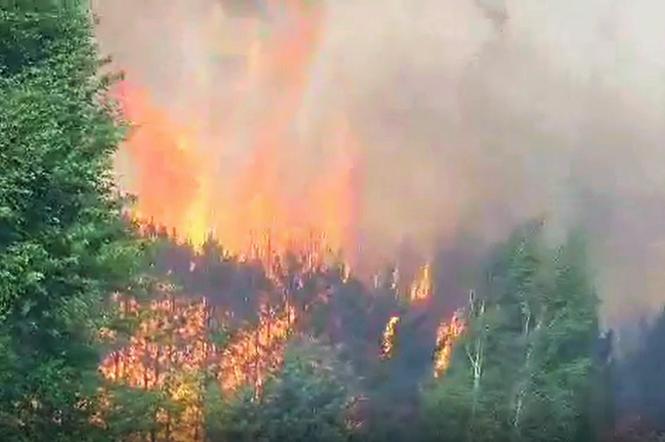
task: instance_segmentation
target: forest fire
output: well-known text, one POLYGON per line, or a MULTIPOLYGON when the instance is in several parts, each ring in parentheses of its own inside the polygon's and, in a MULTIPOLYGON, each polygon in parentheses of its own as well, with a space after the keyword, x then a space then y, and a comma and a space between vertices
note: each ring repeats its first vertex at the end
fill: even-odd
POLYGON ((437 378, 445 374, 451 363, 451 359, 454 345, 465 330, 466 325, 463 318, 462 310, 457 310, 450 320, 444 320, 439 326, 437 330, 436 348, 434 355, 434 377, 437 378))
MULTIPOLYGON (((210 309, 205 299, 197 303, 189 304, 169 297, 159 301, 152 301, 143 318, 139 323, 135 334, 131 336, 127 346, 112 352, 101 364, 100 369, 107 379, 134 387, 148 389, 162 387, 174 370, 191 372, 202 369, 216 350, 207 340, 208 324, 210 316, 210 309)), ((134 300, 124 300, 120 303, 123 315, 139 316, 140 312, 134 300)))
MULTIPOLYGON (((169 433, 165 440, 199 441, 203 424, 202 401, 204 385, 199 377, 206 371, 214 371, 222 391, 229 394, 244 386, 252 388, 256 395, 260 395, 263 381, 282 366, 284 350, 295 320, 295 310, 288 305, 279 310, 265 306, 261 308, 258 326, 240 331, 221 352, 210 340, 212 311, 206 300, 191 303, 168 296, 160 301, 152 301, 147 309, 142 309, 134 299, 117 295, 117 300, 121 316, 138 318, 138 326, 126 346, 111 352, 101 363, 100 372, 110 382, 144 390, 161 390, 184 408, 176 418, 165 409, 160 409, 155 417, 158 422, 168 423, 169 433)), ((114 334, 104 333, 105 337, 114 342, 118 336, 114 334)))
MULTIPOLYGON (((140 389, 163 391, 186 410, 178 418, 161 411, 155 420, 169 425, 170 438, 178 432, 195 441, 201 437, 204 386, 196 376, 211 372, 226 399, 248 387, 259 400, 269 378, 280 372, 289 338, 295 333, 294 291, 303 289, 305 276, 322 275, 331 263, 340 269, 339 281, 346 286, 356 268, 360 219, 357 206, 363 193, 359 138, 345 113, 335 108, 322 117, 320 140, 311 140, 298 131, 311 80, 309 75, 323 31, 323 6, 295 0, 279 3, 279 9, 288 26, 251 14, 244 16, 240 30, 244 36, 231 51, 244 67, 225 86, 224 100, 187 96, 185 107, 176 97, 163 97, 130 73, 114 92, 123 116, 132 127, 117 157, 131 166, 117 166, 122 190, 137 196, 129 212, 147 237, 163 229, 169 238, 188 245, 200 256, 209 238, 222 247, 224 258, 240 266, 259 264, 271 287, 260 289, 252 284, 250 290, 264 290, 281 296, 282 306, 261 302, 257 322, 232 330, 230 340, 219 348, 210 341, 212 311, 206 301, 194 305, 168 297, 143 309, 133 298, 117 299, 123 315, 139 319, 138 328, 125 347, 111 352, 100 367, 107 380, 140 389)), ((411 284, 401 285, 398 267, 393 268, 388 284, 395 300, 401 297, 417 307, 428 305, 434 293, 431 263, 419 267, 411 284)), ((437 373, 445 371, 458 332, 456 318, 437 340, 437 373)), ((390 317, 381 336, 380 360, 393 359, 402 317, 390 317)), ((197 261, 191 260, 188 267, 190 275, 198 271, 197 261)), ((308 309, 298 304, 298 317, 308 309)), ((332 288, 312 289, 333 293, 332 288)), ((232 316, 241 312, 227 311, 232 316)))
POLYGON ((431 297, 433 289, 433 284, 431 272, 431 264, 426 263, 419 271, 415 279, 410 286, 409 294, 411 302, 420 302, 428 299, 431 297))
POLYGON ((5 441, 224 442, 476 441, 517 442, 665 442, 665 274, 665 149, 665 102, 664 1, 353 0, 73 0, 0 2, 0 202, 0 439, 5 441))
MULTIPOLYGON (((208 340, 209 324, 212 311, 205 299, 199 302, 185 302, 168 295, 159 301, 153 300, 147 309, 142 310, 133 298, 116 295, 121 317, 138 319, 138 325, 127 345, 112 352, 101 362, 100 369, 102 375, 110 382, 144 390, 161 390, 184 408, 176 420, 167 409, 159 409, 155 417, 156 421, 167 423, 167 440, 199 441, 203 424, 202 400, 203 386, 197 378, 209 365, 217 350, 208 340)), ((162 289, 170 289, 163 284, 162 289)))
POLYGON ((396 337, 397 333, 397 328, 400 322, 400 318, 397 316, 392 316, 389 320, 387 324, 382 337, 381 350, 381 357, 384 359, 389 359, 392 357, 395 346, 396 337))
POLYGON ((317 172, 298 185, 289 182, 296 161, 291 156, 302 150, 304 142, 295 129, 308 83, 308 73, 320 38, 322 23, 322 8, 291 0, 279 7, 290 23, 287 28, 271 24, 269 39, 262 30, 267 26, 259 17, 245 18, 244 30, 249 41, 234 50, 240 53, 246 69, 233 80, 233 96, 215 109, 216 121, 207 124, 203 109, 191 108, 176 112, 168 105, 160 104, 149 90, 130 80, 123 82, 115 92, 126 119, 134 126, 120 153, 132 166, 126 177, 127 190, 138 197, 132 212, 134 219, 161 225, 181 239, 199 248, 210 234, 233 255, 260 261, 269 272, 274 258, 289 253, 300 256, 313 267, 322 264, 328 255, 343 251, 350 255, 354 249, 353 238, 356 220, 355 201, 359 191, 356 139, 344 114, 330 118, 325 142, 320 146, 324 155, 315 166, 317 172), (237 134, 245 132, 250 118, 251 131, 239 143, 237 134), (270 104, 257 109, 256 94, 270 104), (231 150, 244 153, 232 155, 231 150))
POLYGON ((266 306, 261 307, 259 323, 257 327, 241 331, 224 350, 220 356, 218 378, 223 391, 227 393, 234 393, 239 387, 248 386, 253 388, 256 395, 260 395, 263 384, 268 375, 278 370, 283 361, 283 355, 287 340, 291 335, 295 318, 295 309, 287 304, 280 312, 266 306))

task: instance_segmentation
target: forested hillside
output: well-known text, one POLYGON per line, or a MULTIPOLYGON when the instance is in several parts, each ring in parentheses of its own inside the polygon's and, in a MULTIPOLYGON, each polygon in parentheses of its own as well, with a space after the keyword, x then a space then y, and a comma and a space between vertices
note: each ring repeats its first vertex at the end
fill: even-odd
POLYGON ((543 441, 657 441, 665 438, 663 387, 665 315, 643 329, 639 345, 620 359, 615 355, 613 333, 600 327, 601 298, 583 230, 573 232, 557 243, 547 235, 549 219, 522 222, 505 241, 478 241, 465 237, 437 248, 436 257, 426 264, 387 265, 369 277, 356 272, 340 253, 311 236, 304 246, 277 252, 269 238, 242 255, 211 234, 200 245, 156 221, 133 216, 134 199, 118 189, 113 164, 118 147, 133 135, 132 122, 111 91, 122 77, 109 69, 95 43, 93 15, 86 0, 0 1, 0 442, 129 441, 170 442, 543 441))

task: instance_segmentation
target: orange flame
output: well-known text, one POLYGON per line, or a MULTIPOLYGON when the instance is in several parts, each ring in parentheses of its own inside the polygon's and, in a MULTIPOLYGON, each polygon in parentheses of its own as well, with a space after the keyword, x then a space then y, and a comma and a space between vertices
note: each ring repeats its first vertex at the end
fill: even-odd
POLYGON ((433 290, 433 284, 431 272, 431 265, 428 263, 420 269, 416 278, 411 285, 409 293, 411 302, 417 302, 426 300, 431 297, 433 290))
MULTIPOLYGON (((115 295, 122 316, 143 317, 140 321, 136 333, 131 337, 128 345, 112 352, 104 358, 100 366, 100 370, 104 378, 114 383, 147 390, 164 389, 168 392, 173 400, 183 405, 183 409, 176 420, 165 410, 160 410, 156 418, 158 422, 169 422, 169 440, 196 441, 201 440, 203 422, 202 401, 202 387, 195 379, 207 366, 211 357, 216 353, 215 346, 208 342, 207 338, 210 309, 205 299, 200 302, 190 303, 179 301, 170 296, 160 301, 152 301, 148 309, 139 316, 141 311, 136 301, 131 298, 115 295)), ((110 338, 116 338, 113 334, 103 333, 110 338)))
MULTIPOLYGON (((147 390, 165 390, 174 401, 183 405, 183 409, 177 417, 162 409, 155 418, 159 422, 168 424, 170 440, 196 441, 201 439, 203 422, 202 401, 204 387, 196 378, 205 371, 216 366, 217 379, 225 393, 232 393, 244 386, 250 386, 259 396, 266 378, 281 367, 287 342, 293 330, 295 318, 295 309, 288 305, 279 310, 265 306, 261 307, 259 323, 256 327, 240 331, 222 351, 208 340, 211 310, 206 300, 195 303, 184 302, 169 296, 160 301, 152 301, 146 310, 142 310, 132 298, 116 295, 121 316, 141 318, 136 331, 126 346, 113 351, 104 358, 100 366, 100 370, 104 378, 114 383, 147 390)), ((104 330, 100 334, 113 342, 117 336, 104 330)))
POLYGON ((466 326, 461 311, 456 311, 450 321, 442 321, 437 330, 437 334, 436 347, 434 355, 434 378, 440 377, 446 372, 450 365, 454 345, 465 330, 466 326))
POLYGON ((381 357, 385 359, 391 358, 394 350, 397 327, 401 319, 397 316, 392 316, 389 320, 386 325, 383 335, 382 343, 381 348, 381 357))
POLYGON ((260 394, 264 382, 268 375, 279 369, 283 362, 283 355, 287 341, 292 332, 295 318, 295 309, 287 304, 281 313, 264 305, 261 309, 259 325, 253 329, 241 331, 221 354, 218 378, 223 391, 227 393, 233 393, 240 387, 248 385, 252 386, 256 394, 260 394))
POLYGON ((268 268, 273 256, 292 252, 320 262, 330 252, 351 251, 355 221, 355 196, 358 191, 356 141, 346 117, 342 115, 330 122, 331 131, 323 148, 332 157, 321 161, 313 178, 295 190, 284 179, 300 172, 292 169, 292 160, 289 156, 302 150, 302 142, 294 132, 309 80, 308 73, 316 52, 323 24, 322 8, 302 1, 290 0, 273 4, 289 17, 289 26, 276 26, 270 38, 264 39, 258 30, 245 51, 247 74, 238 80, 230 103, 224 103, 222 128, 212 136, 205 130, 196 109, 188 110, 186 117, 171 114, 167 108, 158 104, 145 88, 127 81, 118 90, 117 96, 127 118, 135 127, 120 153, 131 166, 131 170, 121 170, 126 176, 128 190, 138 197, 132 214, 137 220, 150 221, 175 233, 179 239, 200 247, 211 233, 232 254, 261 260, 268 268), (251 114, 253 131, 242 141, 245 152, 251 152, 248 161, 239 163, 232 173, 221 173, 214 161, 245 128, 235 117, 243 112, 251 114), (256 109, 256 93, 266 100, 264 106, 256 109))

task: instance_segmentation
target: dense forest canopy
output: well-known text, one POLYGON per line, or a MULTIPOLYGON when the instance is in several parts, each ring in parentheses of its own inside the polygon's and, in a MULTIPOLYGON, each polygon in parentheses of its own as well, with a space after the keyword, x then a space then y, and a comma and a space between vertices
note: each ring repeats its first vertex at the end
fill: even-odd
MULTIPOLYGON (((0 1, 0 440, 11 442, 53 441, 246 442, 301 441, 656 441, 665 439, 664 361, 665 313, 640 325, 636 345, 616 351, 615 332, 601 328, 602 297, 588 241, 596 233, 580 227, 561 235, 548 217, 522 220, 505 239, 488 242, 467 234, 436 244, 432 260, 416 263, 405 244, 398 259, 365 276, 363 265, 342 252, 349 240, 331 219, 350 223, 355 205, 348 203, 347 184, 356 184, 355 174, 330 175, 343 181, 342 191, 324 178, 314 194, 318 207, 274 216, 279 228, 297 226, 304 219, 322 223, 325 234, 281 236, 272 231, 225 236, 178 223, 180 213, 166 213, 163 219, 138 217, 135 198, 123 197, 113 165, 119 148, 143 140, 132 120, 137 109, 128 105, 120 76, 112 75, 97 46, 94 16, 87 1, 0 1)), ((260 121, 280 128, 299 89, 300 70, 282 67, 284 59, 268 57, 266 74, 277 76, 288 93, 272 97, 279 112, 260 121)), ((275 45, 306 55, 300 37, 315 37, 317 20, 295 23, 299 31, 275 45)), ((144 192, 147 198, 190 198, 179 193, 190 181, 166 180, 144 192)), ((271 13, 270 2, 220 2, 245 19, 271 13)), ((318 2, 286 2, 297 10, 316 15, 318 2)), ((157 148, 149 159, 157 170, 165 166, 157 148)), ((492 22, 499 25, 507 18, 490 8, 492 22)), ((254 228, 255 213, 238 210, 254 228)), ((339 132, 344 145, 354 138, 345 129, 339 132)))

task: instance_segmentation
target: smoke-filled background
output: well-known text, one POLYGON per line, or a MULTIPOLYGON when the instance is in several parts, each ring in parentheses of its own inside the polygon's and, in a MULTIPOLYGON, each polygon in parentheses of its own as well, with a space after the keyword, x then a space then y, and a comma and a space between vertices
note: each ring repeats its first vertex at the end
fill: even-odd
POLYGON ((300 223, 317 226, 358 261, 387 259, 406 243, 426 259, 464 233, 490 242, 503 237, 513 226, 535 216, 547 215, 556 234, 578 225, 588 228, 606 321, 611 324, 656 312, 665 299, 665 161, 665 64, 663 15, 665 6, 661 0, 363 0, 294 1, 290 0, 96 0, 101 48, 127 76, 118 93, 137 129, 119 155, 117 165, 121 185, 139 196, 139 212, 182 230, 194 240, 211 230, 227 242, 236 240, 243 228, 280 228, 300 223))

